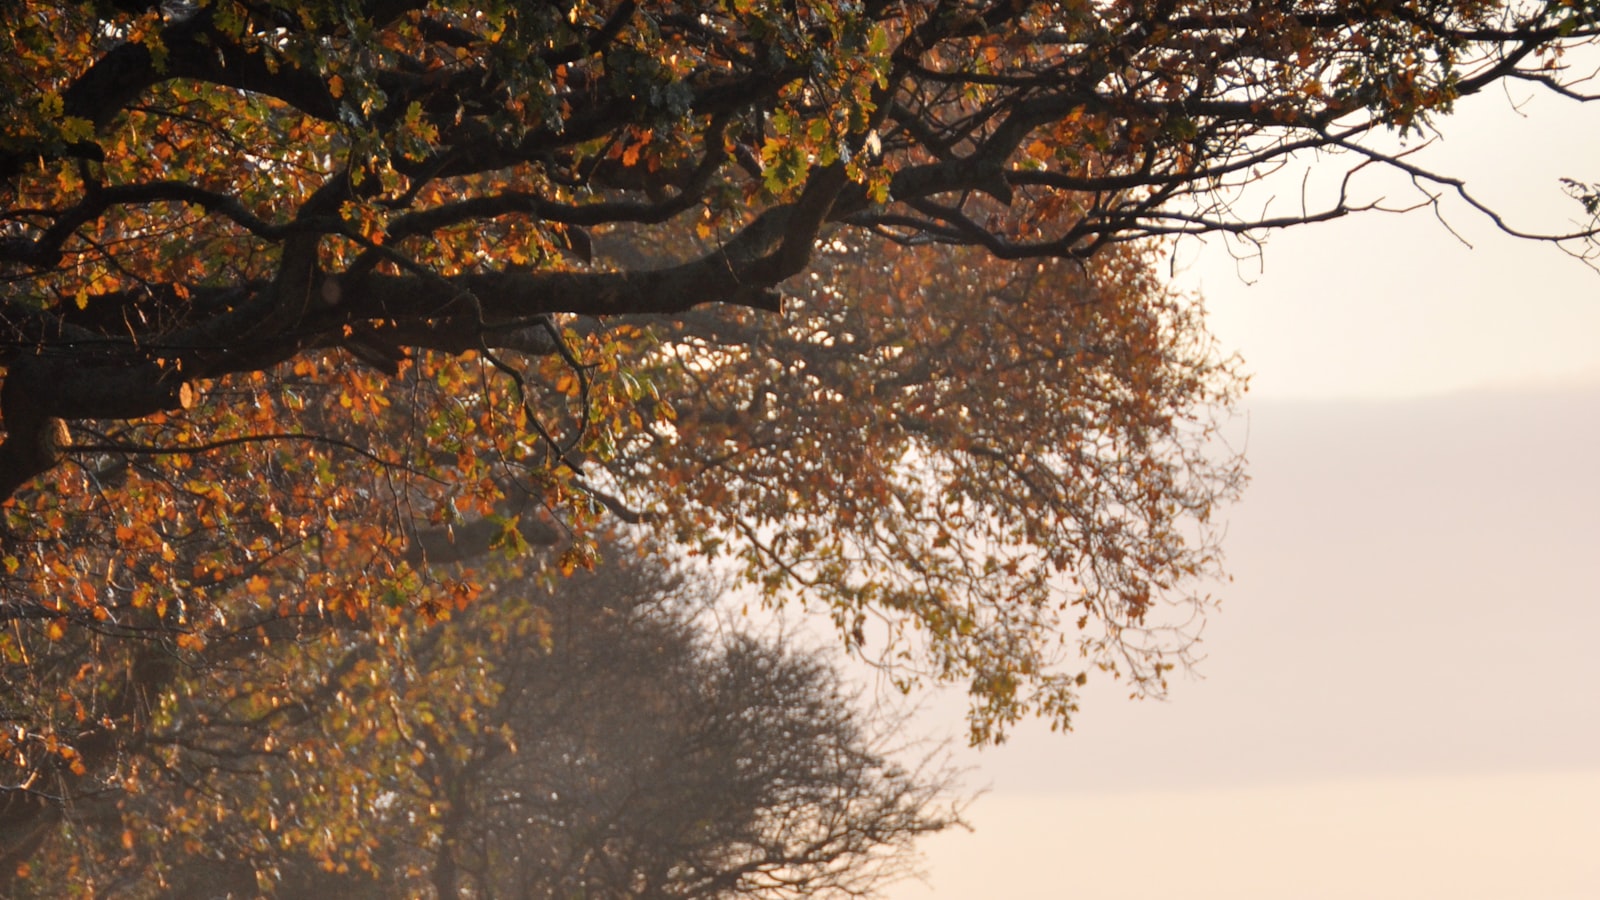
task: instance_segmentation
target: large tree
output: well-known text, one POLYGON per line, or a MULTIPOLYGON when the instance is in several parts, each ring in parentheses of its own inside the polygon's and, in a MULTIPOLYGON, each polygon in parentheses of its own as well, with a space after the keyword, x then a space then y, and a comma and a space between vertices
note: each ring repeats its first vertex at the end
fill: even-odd
POLYGON ((851 648, 870 646, 897 676, 963 681, 973 695, 973 738, 991 739, 1024 713, 1066 724, 1086 672, 1110 668, 1153 691, 1189 646, 1196 579, 1215 570, 1212 510, 1239 488, 1237 461, 1207 448, 1212 419, 1240 390, 1230 365, 1214 356, 1192 305, 1160 287, 1151 237, 1265 229, 1340 216, 1364 205, 1347 191, 1284 215, 1253 218, 1228 205, 1231 192, 1297 154, 1321 150, 1401 169, 1427 188, 1457 185, 1384 152, 1383 132, 1419 129, 1458 98, 1513 80, 1571 93, 1561 53, 1597 34, 1594 2, 818 2, 216 3, 9 3, 0 8, 0 362, 2 366, 0 616, 7 699, 0 746, 20 773, 7 786, 9 846, 26 847, 37 821, 85 778, 116 779, 120 737, 159 718, 184 668, 306 632, 365 626, 408 608, 432 618, 469 603, 498 576, 481 558, 576 535, 562 568, 589 563, 583 533, 605 517, 648 524, 702 554, 731 554, 771 598, 798 595, 831 614, 851 648))

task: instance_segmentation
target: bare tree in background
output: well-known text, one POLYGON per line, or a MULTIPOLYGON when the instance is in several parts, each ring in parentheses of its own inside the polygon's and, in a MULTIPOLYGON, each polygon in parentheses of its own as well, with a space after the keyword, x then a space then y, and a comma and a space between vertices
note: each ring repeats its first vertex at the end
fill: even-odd
MULTIPOLYGON (((861 709, 826 658, 784 640, 737 633, 711 636, 696 618, 712 601, 704 587, 625 547, 612 547, 605 566, 545 585, 532 576, 507 584, 448 623, 380 648, 371 633, 341 638, 343 651, 294 714, 276 720, 267 736, 230 710, 221 690, 192 690, 151 737, 147 754, 178 774, 161 788, 123 796, 95 817, 72 818, 44 847, 39 858, 53 871, 119 871, 108 896, 357 897, 688 898, 865 896, 910 870, 914 840, 958 823, 951 772, 934 765, 908 770, 889 756, 890 723, 861 709), (201 827, 184 811, 194 792, 233 799, 229 814, 201 827)), ((59 895, 43 878, 23 881, 41 896, 59 895)), ((238 671, 269 671, 277 662, 262 658, 238 671)), ((304 646, 277 651, 304 659, 304 646)))

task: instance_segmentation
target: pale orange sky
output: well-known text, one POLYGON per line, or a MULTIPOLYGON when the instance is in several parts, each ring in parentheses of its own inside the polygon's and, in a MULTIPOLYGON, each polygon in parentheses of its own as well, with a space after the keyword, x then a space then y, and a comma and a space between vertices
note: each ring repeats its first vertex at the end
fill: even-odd
POLYGON ((1600 885, 1600 866, 1595 853, 1595 808, 1600 805, 1600 774, 1590 773, 1358 779, 1245 788, 1155 792, 1005 794, 989 797, 977 813, 979 833, 929 841, 937 892, 929 894, 921 885, 903 885, 893 896, 1054 900, 1058 898, 1197 900, 1430 900, 1593 900, 1600 885), (1008 842, 982 838, 983 832, 1007 831, 1008 842))
MULTIPOLYGON (((1026 728, 1009 746, 969 757, 990 792, 970 809, 977 830, 928 842, 930 884, 902 884, 892 900, 1079 897, 1136 900, 1275 898, 1532 898, 1566 900, 1600 897, 1600 591, 1600 276, 1549 247, 1516 242, 1457 208, 1448 221, 1476 246, 1468 250, 1428 215, 1362 217, 1275 236, 1253 286, 1243 286, 1218 245, 1180 248, 1181 284, 1204 291, 1217 333, 1255 372, 1248 422, 1253 488, 1233 513, 1226 546, 1235 579, 1207 630, 1203 679, 1180 679, 1167 703, 1128 703, 1115 688, 1090 693, 1073 735, 1026 728)), ((1557 176, 1600 180, 1600 111, 1544 100, 1524 105, 1525 120, 1499 95, 1474 101, 1450 122, 1438 158, 1526 224, 1556 227, 1579 212, 1557 189, 1557 176)))
POLYGON ((968 756, 991 791, 971 808, 975 832, 930 840, 931 886, 905 884, 891 897, 1126 898, 1133 900, 1273 898, 1594 898, 1600 892, 1600 651, 1600 573, 1595 550, 1600 544, 1600 387, 1380 401, 1260 401, 1250 421, 1255 484, 1232 518, 1227 544, 1236 580, 1207 629, 1202 678, 1178 680, 1167 703, 1128 703, 1111 687, 1090 693, 1071 736, 1026 728, 1010 745, 968 756))
MULTIPOLYGON (((1270 235, 1262 258, 1235 263, 1221 239, 1189 240, 1177 247, 1178 285, 1204 295, 1212 328, 1226 345, 1243 353, 1255 375, 1256 397, 1392 397, 1434 394, 1472 387, 1518 387, 1600 380, 1600 274, 1550 245, 1512 239, 1457 201, 1443 206, 1446 227, 1427 209, 1400 215, 1364 214, 1270 235)), ((1446 136, 1412 159, 1468 180, 1474 194, 1503 213, 1514 226, 1546 233, 1574 229, 1583 209, 1560 190, 1559 177, 1600 182, 1600 108, 1513 87, 1516 95, 1494 94, 1464 100, 1455 116, 1440 121, 1446 136)), ((1362 179, 1368 201, 1382 197, 1391 205, 1409 205, 1419 198, 1404 180, 1375 175, 1362 179)), ((1313 197, 1338 184, 1343 158, 1329 157, 1314 164, 1313 197)), ((1268 201, 1268 191, 1298 196, 1301 172, 1289 171, 1251 197, 1255 205, 1268 201)))

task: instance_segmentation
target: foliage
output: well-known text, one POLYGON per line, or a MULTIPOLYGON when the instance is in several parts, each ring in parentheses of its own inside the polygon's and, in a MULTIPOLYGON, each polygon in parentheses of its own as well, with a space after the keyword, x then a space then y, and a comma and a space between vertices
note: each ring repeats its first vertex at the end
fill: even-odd
POLYGON ((791 897, 864 890, 902 872, 913 839, 957 821, 936 805, 951 785, 945 773, 905 770, 883 756, 884 726, 856 711, 828 664, 783 642, 733 634, 713 642, 695 622, 710 598, 656 561, 620 547, 606 566, 559 581, 553 593, 533 578, 510 581, 445 625, 330 630, 289 643, 256 646, 246 657, 185 673, 160 714, 121 744, 123 784, 85 793, 24 864, 41 875, 16 885, 55 897, 70 883, 87 896, 254 896, 258 893, 365 896, 532 896, 791 897))
POLYGON ((1459 98, 1513 80, 1576 92, 1561 53, 1596 36, 1594 3, 1374 2, 728 2, 136 2, 0 6, 0 414, 0 611, 8 776, 0 819, 0 873, 16 866, 85 794, 148 777, 124 768, 126 742, 171 720, 191 670, 237 664, 291 641, 305 646, 248 689, 273 709, 316 695, 319 642, 465 611, 529 545, 566 541, 558 571, 594 563, 587 535, 608 519, 649 526, 697 552, 733 560, 773 603, 797 598, 830 614, 853 650, 873 652, 907 688, 922 677, 961 682, 971 690, 973 739, 996 740, 1023 714, 1068 724, 1082 678, 1104 668, 1151 693, 1184 657, 1216 557, 1212 511, 1240 489, 1238 461, 1208 448, 1213 419, 1242 389, 1231 363, 1215 358, 1192 305, 1160 288, 1153 237, 1258 231, 1361 210, 1353 190, 1284 215, 1241 215, 1228 199, 1296 154, 1323 150, 1405 171, 1427 196, 1466 187, 1383 150, 1385 131, 1418 132, 1459 98))
POLYGON ((1189 647, 1184 625, 1202 613, 1203 600, 1182 591, 1185 583, 1216 569, 1210 512, 1239 489, 1238 460, 1218 453, 1208 409, 1230 405, 1239 386, 1228 362, 1215 359, 1192 305, 1166 294, 1139 257, 1113 251, 1097 260, 1093 282, 1060 262, 987 263, 972 249, 910 248, 874 241, 862 263, 849 251, 822 251, 823 278, 798 291, 782 323, 763 316, 706 314, 718 322, 702 329, 696 316, 668 332, 670 352, 680 366, 711 359, 718 375, 679 398, 672 439, 617 478, 632 485, 672 484, 693 516, 678 525, 683 540, 714 544, 727 534, 742 537, 747 577, 775 593, 799 582, 807 601, 829 611, 848 645, 861 652, 886 647, 906 689, 920 670, 969 684, 974 742, 989 741, 1028 710, 1065 722, 1086 672, 1062 666, 1057 638, 1076 632, 1084 655, 1140 686, 1153 688, 1189 647))

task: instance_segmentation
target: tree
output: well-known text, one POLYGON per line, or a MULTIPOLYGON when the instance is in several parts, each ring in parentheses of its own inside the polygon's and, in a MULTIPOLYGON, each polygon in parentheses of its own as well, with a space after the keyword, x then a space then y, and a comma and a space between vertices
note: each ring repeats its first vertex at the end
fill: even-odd
POLYGON ((797 596, 832 615, 852 649, 868 644, 907 687, 923 676, 964 683, 972 693, 973 739, 991 740, 1028 713, 1067 725, 1087 673, 1111 668, 1151 692, 1190 645, 1197 579, 1216 570, 1212 511, 1239 490, 1238 461, 1207 450, 1211 421, 1242 389, 1231 366, 1208 347, 1194 307, 1159 286, 1152 237, 1260 231, 1369 207, 1348 190, 1284 216, 1244 216, 1227 204, 1233 191, 1300 152, 1329 151, 1402 170, 1427 188, 1466 189, 1382 150, 1381 133, 1421 129, 1456 99, 1513 80, 1573 93, 1561 53, 1596 36, 1594 4, 1051 2, 413 3, 409 2, 7 4, 0 72, 0 330, 3 528, 0 653, 12 675, 1 751, 18 762, 0 829, 20 852, 74 786, 113 778, 122 736, 159 718, 183 669, 275 642, 371 627, 413 608, 426 620, 469 605, 495 578, 483 555, 574 536, 560 569, 593 563, 584 534, 607 517, 650 526, 705 554, 730 554, 774 601, 797 596))
POLYGON ((442 626, 346 633, 316 646, 257 647, 245 666, 192 671, 168 712, 124 747, 123 768, 146 771, 143 790, 81 796, 78 807, 44 839, 27 864, 42 877, 16 881, 10 895, 60 896, 67 884, 95 897, 275 895, 607 897, 799 897, 862 892, 903 873, 913 839, 956 823, 948 775, 931 768, 911 772, 885 758, 885 725, 857 710, 830 665, 815 653, 736 633, 712 640, 697 622, 715 599, 654 559, 621 547, 608 564, 549 585, 534 577, 510 581, 442 626), (279 670, 311 675, 292 707, 263 708, 249 683, 279 670))

